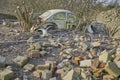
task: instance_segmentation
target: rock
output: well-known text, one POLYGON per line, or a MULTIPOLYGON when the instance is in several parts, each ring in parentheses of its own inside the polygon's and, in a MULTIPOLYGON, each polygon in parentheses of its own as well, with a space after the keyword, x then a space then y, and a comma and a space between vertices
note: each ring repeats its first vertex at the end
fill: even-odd
POLYGON ((73 49, 71 48, 67 48, 69 49, 65 49, 64 52, 68 54, 71 54, 73 49))
POLYGON ((29 53, 29 57, 31 58, 35 58, 40 57, 40 51, 38 50, 31 50, 29 53))
POLYGON ((1 79, 2 80, 9 80, 13 78, 14 76, 14 75, 13 71, 6 69, 4 70, 0 73, 1 79))
POLYGON ((116 54, 116 56, 114 60, 115 63, 119 61, 120 59, 120 54, 116 54))
POLYGON ((120 61, 116 61, 118 62, 115 62, 118 68, 120 68, 120 61))
POLYGON ((90 67, 92 65, 92 61, 90 60, 83 60, 81 61, 80 62, 80 67, 90 67))
POLYGON ((105 67, 105 71, 106 71, 111 75, 115 77, 116 77, 120 76, 120 70, 114 62, 108 62, 105 67))
POLYGON ((108 60, 108 53, 105 49, 103 52, 102 51, 99 57, 99 61, 102 62, 106 63, 108 60))
POLYGON ((27 41, 27 43, 31 43, 35 42, 35 39, 32 37, 30 37, 27 41))
POLYGON ((77 74, 81 74, 81 68, 77 67, 75 67, 74 70, 77 74))
POLYGON ((41 50, 41 47, 42 43, 38 42, 37 42, 33 44, 35 46, 35 50, 41 50))
POLYGON ((16 78, 13 80, 22 80, 20 78, 16 78))
POLYGON ((83 68, 82 70, 81 68, 81 77, 85 80, 89 80, 90 79, 91 80, 91 75, 92 75, 89 70, 83 68))
POLYGON ((4 67, 5 65, 6 58, 2 56, 0 56, 0 67, 4 67))
POLYGON ((56 70, 57 64, 56 66, 56 61, 45 61, 46 66, 47 64, 50 65, 50 71, 54 72, 56 70))
POLYGON ((100 62, 99 63, 99 58, 94 58, 92 61, 92 66, 96 67, 97 68, 99 66, 100 62))
POLYGON ((40 77, 44 80, 49 80, 52 76, 52 72, 50 71, 42 71, 42 76, 40 77))
POLYGON ((48 64, 44 64, 46 65, 37 65, 36 69, 39 70, 43 71, 42 70, 44 71, 47 70, 50 70, 50 65, 48 64))
POLYGON ((57 69, 56 73, 59 74, 63 74, 64 73, 64 69, 57 69))
POLYGON ((102 44, 99 42, 93 42, 91 43, 92 47, 98 47, 102 44))
POLYGON ((79 75, 73 70, 73 69, 69 71, 62 79, 63 80, 81 80, 79 75))
POLYGON ((47 53, 48 52, 43 50, 41 51, 40 52, 40 56, 45 56, 47 53))
POLYGON ((49 42, 43 42, 42 46, 47 48, 48 47, 52 46, 51 45, 51 43, 49 42))
POLYGON ((48 80, 57 80, 57 78, 55 77, 51 78, 48 80))
POLYGON ((37 70, 33 72, 33 76, 37 78, 40 78, 42 74, 42 71, 41 70, 37 70))
POLYGON ((28 52, 34 50, 35 50, 35 46, 32 44, 28 45, 30 46, 27 50, 28 52))
POLYGON ((26 63, 27 65, 28 59, 29 61, 28 57, 24 56, 17 56, 13 61, 14 63, 21 67, 23 67, 26 63))
POLYGON ((6 69, 11 70, 12 70, 12 66, 7 66, 6 69))
POLYGON ((104 75, 103 78, 103 80, 113 80, 115 78, 111 75, 104 75))
POLYGON ((116 50, 116 54, 120 54, 120 48, 119 46, 116 50))
POLYGON ((80 51, 85 52, 86 51, 88 47, 87 44, 83 43, 85 42, 80 42, 78 45, 78 47, 82 50, 80 51))
POLYGON ((79 60, 80 62, 81 58, 80 56, 76 56, 74 57, 73 57, 72 61, 75 65, 79 65, 79 60))
POLYGON ((35 66, 32 64, 27 64, 23 67, 25 70, 32 71, 33 70, 35 66))

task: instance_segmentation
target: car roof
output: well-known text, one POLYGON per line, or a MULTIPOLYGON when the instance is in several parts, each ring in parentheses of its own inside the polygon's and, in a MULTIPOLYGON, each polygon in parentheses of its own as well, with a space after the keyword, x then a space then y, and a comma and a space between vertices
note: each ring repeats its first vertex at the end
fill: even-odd
POLYGON ((63 9, 54 9, 50 10, 47 10, 50 12, 54 14, 55 13, 61 12, 65 12, 72 13, 71 11, 63 9))
POLYGON ((45 20, 49 18, 51 16, 57 13, 61 12, 72 13, 71 11, 63 9, 51 9, 53 10, 49 10, 45 12, 41 15, 39 17, 45 20), (49 13, 50 13, 50 14, 49 15, 49 13))

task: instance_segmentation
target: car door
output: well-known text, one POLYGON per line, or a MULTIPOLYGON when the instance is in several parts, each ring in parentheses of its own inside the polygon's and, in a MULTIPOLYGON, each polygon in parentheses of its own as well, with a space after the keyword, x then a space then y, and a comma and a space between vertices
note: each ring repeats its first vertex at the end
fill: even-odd
POLYGON ((66 20, 67 26, 71 26, 72 27, 76 26, 76 16, 72 13, 67 13, 67 22, 66 20))
POLYGON ((67 28, 66 27, 66 17, 67 19, 66 14, 67 16, 66 12, 61 12, 54 14, 52 19, 52 23, 53 21, 56 25, 57 23, 58 28, 63 29, 67 28))

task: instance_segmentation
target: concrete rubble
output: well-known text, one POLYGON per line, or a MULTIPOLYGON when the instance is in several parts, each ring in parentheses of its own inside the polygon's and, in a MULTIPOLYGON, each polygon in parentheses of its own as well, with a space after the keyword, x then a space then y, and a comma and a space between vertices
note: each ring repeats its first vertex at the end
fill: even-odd
MULTIPOLYGON (((12 79, 17 80, 23 80, 23 76, 27 77, 24 79, 27 80, 116 80, 120 79, 120 44, 112 43, 109 42, 116 42, 115 38, 114 40, 112 39, 104 41, 104 42, 98 39, 97 41, 93 39, 93 41, 91 41, 87 40, 86 36, 80 36, 80 35, 76 37, 76 35, 69 38, 65 36, 66 37, 61 37, 58 39, 54 38, 44 38, 48 40, 42 41, 34 41, 33 37, 32 39, 31 37, 28 41, 29 48, 26 50, 28 55, 20 56, 19 55, 13 59, 13 63, 14 67, 9 67, 8 65, 4 66, 4 69, 8 69, 6 70, 0 71, 0 79, 3 80, 8 80, 12 79), (17 73, 15 65, 20 68, 19 72, 21 69, 23 73, 18 73, 20 74, 13 75, 13 73, 17 73)), ((0 57, 0 64, 4 64, 5 62, 5 58, 1 56, 0 57)))

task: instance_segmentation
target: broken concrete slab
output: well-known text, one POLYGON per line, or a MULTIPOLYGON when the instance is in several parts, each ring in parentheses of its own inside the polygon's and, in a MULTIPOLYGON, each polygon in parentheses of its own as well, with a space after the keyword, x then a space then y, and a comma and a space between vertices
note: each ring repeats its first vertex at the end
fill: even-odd
POLYGON ((82 80, 80 79, 80 75, 78 75, 72 68, 63 78, 62 76, 62 80, 82 80))
POLYGON ((120 76, 120 70, 114 62, 110 62, 108 63, 107 63, 105 67, 105 71, 106 71, 111 75, 115 77, 116 77, 120 76))
POLYGON ((33 76, 37 78, 40 78, 42 74, 42 71, 41 70, 37 70, 33 72, 33 76))
POLYGON ((99 61, 102 62, 106 63, 108 60, 108 53, 105 49, 103 52, 102 51, 99 57, 99 61))
POLYGON ((42 71, 42 76, 40 77, 44 80, 50 80, 48 79, 52 78, 52 72, 50 71, 42 71))
POLYGON ((24 56, 17 56, 14 60, 13 58, 13 62, 17 65, 21 67, 23 67, 26 63, 27 65, 28 59, 29 61, 28 57, 24 56))
POLYGON ((103 80, 114 80, 114 77, 111 75, 104 75, 103 78, 103 80))
POLYGON ((118 62, 115 62, 118 68, 120 68, 120 61, 116 61, 118 62))
POLYGON ((31 58, 35 58, 40 57, 40 51, 38 50, 31 50, 29 53, 29 57, 31 58))
POLYGON ((36 69, 39 70, 43 71, 42 70, 44 71, 47 70, 50 70, 50 65, 49 64, 46 64, 42 65, 37 65, 36 69))
POLYGON ((1 79, 2 80, 9 80, 13 78, 14 76, 14 75, 13 71, 6 69, 4 70, 0 73, 1 79))
POLYGON ((26 64, 23 68, 28 71, 32 71, 33 70, 35 66, 32 64, 26 64))
POLYGON ((90 66, 93 66, 97 68, 99 66, 100 62, 99 63, 99 58, 94 58, 92 61, 92 65, 90 66))
POLYGON ((45 61, 46 66, 47 65, 50 65, 50 71, 54 72, 56 70, 57 64, 56 66, 56 61, 45 61))
POLYGON ((92 47, 98 47, 102 44, 101 43, 97 41, 98 42, 93 42, 91 43, 92 47))
POLYGON ((84 60, 80 61, 80 67, 90 67, 92 64, 92 60, 88 59, 90 60, 84 60))

